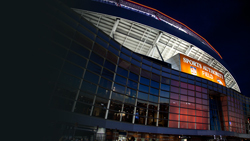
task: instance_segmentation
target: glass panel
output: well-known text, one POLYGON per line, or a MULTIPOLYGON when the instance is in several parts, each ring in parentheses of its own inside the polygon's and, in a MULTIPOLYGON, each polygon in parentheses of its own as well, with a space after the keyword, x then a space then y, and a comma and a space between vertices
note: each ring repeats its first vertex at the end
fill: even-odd
POLYGON ((162 77, 162 78, 161 82, 165 84, 170 84, 170 79, 166 78, 167 77, 162 77))
POLYGON ((134 59, 132 59, 131 62, 132 64, 136 64, 135 65, 140 67, 140 62, 139 62, 134 59))
POLYGON ((120 67, 117 68, 117 73, 123 76, 127 77, 128 75, 128 71, 120 67))
POLYGON ((133 53, 132 56, 134 58, 140 61, 141 61, 141 57, 135 53, 133 53))
POLYGON ((137 89, 137 87, 138 83, 134 82, 135 81, 128 80, 127 86, 132 88, 137 89))
POLYGON ((65 62, 62 70, 66 72, 74 75, 81 78, 83 75, 83 69, 80 68, 70 63, 66 62, 65 62))
POLYGON ((109 61, 107 60, 106 59, 104 66, 105 67, 110 70, 114 72, 115 72, 115 69, 116 65, 115 65, 109 61))
POLYGON ((84 81, 82 83, 81 89, 84 91, 91 93, 95 93, 96 91, 97 86, 88 82, 84 81))
POLYGON ((151 71, 151 67, 144 64, 142 64, 142 68, 146 70, 151 71))
POLYGON ((153 73, 152 74, 151 78, 156 81, 159 82, 160 80, 160 76, 153 73))
POLYGON ((142 69, 141 75, 144 77, 149 78, 151 77, 151 73, 148 71, 142 69))
POLYGON ((89 55, 90 51, 79 44, 73 41, 71 45, 71 48, 69 48, 73 51, 74 51, 79 54, 87 58, 89 57, 89 55))
POLYGON ((85 68, 87 60, 75 54, 70 51, 69 51, 66 58, 68 58, 66 59, 80 66, 85 68))
POLYGON ((130 57, 122 53, 121 52, 120 57, 129 62, 130 62, 130 57))
MULTIPOLYGON (((174 107, 170 106, 170 112, 173 113, 179 113, 179 107, 174 107)), ((175 118, 175 120, 176 120, 176 119, 175 118)))
POLYGON ((147 92, 148 94, 149 90, 149 87, 144 85, 140 84, 139 89, 140 91, 147 92))
POLYGON ((180 100, 185 101, 187 101, 187 96, 180 95, 180 100))
POLYGON ((99 76, 88 71, 86 71, 85 74, 84 79, 96 84, 98 84, 99 78, 99 76))
POLYGON ((88 63, 88 65, 87 69, 99 74, 100 74, 101 70, 101 67, 97 65, 96 64, 91 62, 90 60, 88 63))
POLYGON ((130 63, 122 59, 120 59, 119 62, 119 66, 123 67, 123 68, 128 70, 130 66, 130 63))
POLYGON ((95 53, 93 51, 90 57, 90 61, 91 60, 101 65, 103 65, 104 58, 103 58, 95 53))
POLYGON ((128 96, 124 96, 124 103, 126 103, 130 104, 135 105, 135 98, 130 97, 128 96))
MULTIPOLYGON (((188 109, 184 108, 180 108, 180 114, 186 114, 184 115, 188 114, 188 111, 187 113, 188 109)), ((185 122, 187 119, 187 117, 185 115, 186 118, 185 122)))
POLYGON ((136 92, 138 91, 131 89, 127 88, 126 93, 127 95, 132 97, 136 97, 136 92))
POLYGON ((188 84, 188 89, 195 90, 195 89, 194 85, 188 84))
POLYGON ((133 80, 138 81, 139 77, 139 76, 131 72, 129 74, 129 78, 133 80))
POLYGON ((158 103, 158 96, 149 95, 149 101, 153 101, 152 102, 158 103))
MULTIPOLYGON (((178 128, 178 121, 169 121, 169 127, 172 128, 178 128)), ((171 113, 171 117, 172 119, 172 115, 171 113)), ((178 116, 177 115, 177 117, 178 117, 178 116)))
POLYGON ((162 91, 160 91, 160 96, 169 98, 169 92, 165 91, 160 90, 162 91))
POLYGON ((185 89, 180 89, 180 93, 186 95, 187 95, 187 90, 185 89))
POLYGON ((179 97, 179 94, 171 93, 170 96, 170 98, 175 99, 177 99, 178 101, 179 97))
POLYGON ((151 79, 151 86, 157 88, 159 88, 159 83, 155 81, 152 81, 151 79))
POLYGON ((132 64, 131 63, 130 70, 131 71, 137 74, 140 74, 140 68, 132 64))
POLYGON ((97 93, 97 95, 103 97, 107 99, 109 99, 110 91, 106 89, 99 87, 97 93))
POLYGON ((159 95, 159 90, 158 89, 150 88, 150 93, 155 95, 159 95))
POLYGON ((118 75, 116 75, 115 82, 125 85, 126 85, 127 79, 118 75))
POLYGON ((174 92, 179 93, 179 88, 177 87, 171 86, 171 92, 174 92))
POLYGON ((148 94, 140 92, 138 92, 138 97, 139 99, 148 100, 148 94))
POLYGON ((112 73, 112 72, 107 70, 107 69, 104 68, 102 72, 102 76, 108 78, 108 79, 113 80, 114 73, 112 73))
POLYGON ((82 103, 78 102, 77 101, 74 112, 78 113, 83 114, 89 115, 91 110, 92 106, 82 103))
POLYGON ((107 55, 107 59, 108 59, 114 63, 116 64, 118 59, 118 57, 114 54, 108 51, 107 55))
POLYGON ((170 86, 169 85, 161 84, 161 89, 165 90, 170 91, 170 86))
POLYGON ((99 85, 105 88, 110 89, 111 89, 112 82, 106 79, 102 78, 101 77, 100 84, 99 85))
POLYGON ((119 94, 114 92, 112 92, 112 100, 117 100, 121 102, 124 100, 124 95, 119 94))
POLYGON ((93 49, 93 51, 102 56, 103 57, 107 56, 106 55, 106 49, 105 49, 101 46, 99 44, 95 43, 93 49))
POLYGON ((77 79, 77 78, 67 74, 63 73, 61 73, 59 77, 59 81, 58 79, 59 83, 67 84, 65 85, 76 88, 79 88, 80 80, 81 79, 77 79))
POLYGON ((144 84, 149 85, 149 79, 142 77, 140 79, 140 83, 144 84))
POLYGON ((125 87, 115 83, 113 89, 113 91, 123 93, 125 92, 125 87))
POLYGON ((170 99, 170 105, 173 106, 177 106, 178 108, 179 104, 179 101, 178 100, 174 100, 170 99))

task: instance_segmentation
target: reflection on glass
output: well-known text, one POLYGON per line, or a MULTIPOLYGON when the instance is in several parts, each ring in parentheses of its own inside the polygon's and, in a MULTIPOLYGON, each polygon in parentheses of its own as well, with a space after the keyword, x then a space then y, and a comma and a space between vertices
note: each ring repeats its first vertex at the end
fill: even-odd
POLYGON ((169 92, 161 90, 160 92, 160 96, 162 97, 166 97, 169 98, 169 92))
POLYGON ((113 91, 123 93, 125 92, 125 87, 115 83, 113 89, 113 91))
POLYGON ((106 89, 99 87, 98 90, 97 95, 98 95, 105 98, 109 99, 110 91, 106 89))
POLYGON ((112 98, 110 99, 115 100, 117 100, 121 102, 123 102, 124 98, 124 95, 113 92, 112 93, 112 98))
POLYGON ((140 79, 140 83, 144 84, 149 85, 149 79, 142 77, 140 79))
POLYGON ((139 99, 148 100, 148 94, 142 92, 138 92, 138 97, 139 99))
POLYGON ((88 115, 90 114, 91 108, 92 106, 79 102, 77 102, 75 108, 74 112, 88 115))
POLYGON ((170 91, 170 86, 169 85, 161 84, 161 89, 168 91, 170 91))
POLYGON ((128 88, 127 87, 126 94, 127 95, 131 97, 134 97, 135 99, 136 95, 136 91, 132 89, 128 88))
POLYGON ((139 86, 139 90, 145 92, 147 92, 148 94, 149 90, 149 87, 141 84, 139 86))
POLYGON ((96 84, 98 84, 99 78, 99 76, 88 71, 86 71, 85 74, 84 79, 96 84))
POLYGON ((123 76, 127 77, 128 75, 128 71, 120 67, 117 68, 117 73, 123 76))
POLYGON ((157 89, 155 89, 151 87, 150 89, 150 93, 154 95, 159 95, 159 90, 157 89))
POLYGON ((128 82, 127 86, 132 88, 137 89, 137 87, 138 83, 134 82, 135 81, 128 80, 128 82))

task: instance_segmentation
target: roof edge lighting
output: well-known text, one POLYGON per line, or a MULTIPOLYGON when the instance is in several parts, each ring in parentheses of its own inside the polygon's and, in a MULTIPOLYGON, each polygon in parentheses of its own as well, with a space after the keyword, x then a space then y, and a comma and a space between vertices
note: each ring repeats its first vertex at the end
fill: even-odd
MULTIPOLYGON (((203 37, 190 28, 186 25, 179 21, 163 13, 158 10, 142 4, 135 2, 131 0, 122 0, 133 4, 134 4, 138 6, 140 6, 148 9, 153 10, 153 11, 158 13, 161 14, 161 15, 166 17, 174 22, 175 22, 185 27, 190 31, 196 35, 204 41, 206 42, 209 47, 211 47, 212 50, 222 59, 223 59, 219 52, 203 37)), ((117 3, 115 4, 119 7, 121 7, 121 3, 120 5, 119 1, 109 0, 95 0, 93 1, 97 1, 99 2, 104 1, 108 2, 117 3)), ((185 30, 181 30, 181 28, 175 27, 174 25, 174 27, 179 29, 179 30, 183 31, 185 30)), ((158 16, 155 17, 159 20, 160 20, 158 16)))

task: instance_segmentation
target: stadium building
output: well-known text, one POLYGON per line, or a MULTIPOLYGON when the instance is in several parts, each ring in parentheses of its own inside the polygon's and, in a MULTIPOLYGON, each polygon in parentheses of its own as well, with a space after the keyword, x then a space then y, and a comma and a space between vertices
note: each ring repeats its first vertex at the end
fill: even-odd
POLYGON ((58 140, 63 137, 87 140, 125 140, 133 136, 137 141, 166 140, 245 140, 250 139, 250 129, 249 125, 250 113, 250 98, 241 94, 240 89, 229 68, 224 62, 220 54, 207 40, 184 24, 153 8, 128 0, 76 0, 72 1, 55 1, 47 3, 44 12, 48 18, 44 24, 49 32, 45 38, 49 41, 48 46, 40 49, 49 59, 50 77, 49 85, 50 103, 50 119, 51 131, 50 140, 58 140))

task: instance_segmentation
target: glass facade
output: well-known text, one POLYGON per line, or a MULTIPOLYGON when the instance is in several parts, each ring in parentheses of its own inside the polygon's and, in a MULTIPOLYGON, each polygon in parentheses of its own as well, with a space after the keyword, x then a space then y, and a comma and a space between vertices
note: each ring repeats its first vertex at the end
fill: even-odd
POLYGON ((207 80, 184 73, 171 69, 171 65, 136 53, 123 46, 77 14, 63 6, 57 8, 50 6, 47 14, 50 18, 49 22, 46 26, 50 32, 46 38, 50 41, 50 48, 41 49, 50 59, 53 65, 50 66, 52 75, 50 83, 52 93, 50 104, 52 108, 85 115, 97 117, 105 119, 144 125, 174 128, 208 130, 217 130, 234 132, 239 133, 249 133, 249 125, 250 109, 249 107, 250 99, 232 90, 207 80))

